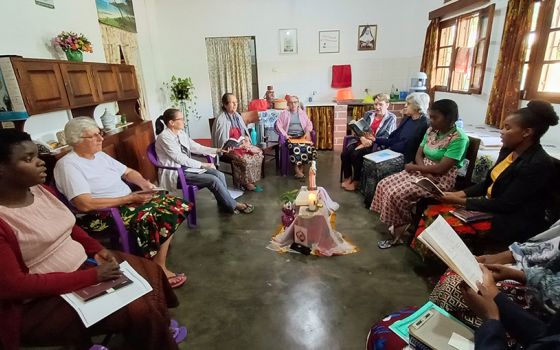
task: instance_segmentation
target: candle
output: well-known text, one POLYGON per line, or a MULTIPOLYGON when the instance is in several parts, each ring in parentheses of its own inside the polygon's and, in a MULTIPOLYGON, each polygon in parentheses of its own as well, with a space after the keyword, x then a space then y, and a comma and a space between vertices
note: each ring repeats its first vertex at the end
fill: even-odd
POLYGON ((311 192, 308 195, 308 208, 310 211, 314 211, 317 210, 317 196, 315 193, 311 192))

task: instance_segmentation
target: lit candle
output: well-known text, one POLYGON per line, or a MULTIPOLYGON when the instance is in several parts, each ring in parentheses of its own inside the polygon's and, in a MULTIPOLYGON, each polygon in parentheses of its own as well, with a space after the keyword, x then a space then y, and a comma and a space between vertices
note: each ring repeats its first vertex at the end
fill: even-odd
POLYGON ((308 209, 311 211, 315 211, 317 208, 317 196, 315 193, 311 192, 308 195, 308 209))

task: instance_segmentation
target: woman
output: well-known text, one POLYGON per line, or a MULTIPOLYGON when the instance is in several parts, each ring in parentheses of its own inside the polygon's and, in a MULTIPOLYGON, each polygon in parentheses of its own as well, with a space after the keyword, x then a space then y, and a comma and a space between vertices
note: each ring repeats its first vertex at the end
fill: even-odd
MULTIPOLYGON (((185 124, 183 114, 177 109, 168 109, 156 120, 156 134, 158 134, 155 145, 158 158, 161 164, 168 167, 175 167, 182 166, 192 169, 204 169, 204 173, 192 173, 185 170, 185 176, 189 184, 195 185, 201 188, 207 187, 213 194, 221 208, 233 213, 251 213, 254 208, 252 204, 236 202, 230 195, 224 174, 217 170, 213 163, 204 163, 192 158, 191 153, 207 155, 223 154, 223 149, 202 146, 191 139, 184 131, 185 124)), ((177 170, 159 169, 160 186, 174 191, 177 186, 177 170)))
POLYGON ((183 327, 171 329, 168 307, 176 307, 178 302, 161 268, 146 259, 107 250, 75 225, 75 219, 71 212, 45 188, 40 186, 46 178, 44 162, 37 157, 37 149, 28 134, 14 130, 0 130, 0 286, 0 307, 2 311, 0 319, 0 348, 7 350, 18 349, 20 344, 27 346, 61 345, 67 347, 89 348, 92 335, 112 333, 123 333, 124 349, 178 349, 173 333, 184 339, 187 330, 183 327), (120 276, 118 263, 125 260, 149 282, 153 291, 118 310, 87 329, 73 308, 58 295, 79 289, 120 276), (95 259, 97 266, 89 268, 85 264, 87 257, 95 259))
POLYGON ((286 138, 290 156, 290 162, 295 166, 295 177, 299 179, 304 178, 304 165, 317 158, 317 152, 312 142, 311 133, 313 129, 313 124, 299 104, 299 98, 296 96, 287 96, 288 109, 281 112, 276 122, 275 127, 278 133, 282 134, 286 138))
POLYGON ((428 191, 412 183, 423 177, 427 177, 445 192, 452 189, 455 183, 457 169, 462 166, 468 144, 468 138, 461 129, 456 127, 455 123, 458 117, 458 108, 455 101, 444 99, 434 102, 429 111, 431 126, 427 131, 417 151, 414 163, 405 164, 405 170, 385 178, 379 182, 370 209, 380 214, 380 220, 387 225, 392 227, 393 239, 378 241, 378 247, 384 249, 404 243, 401 238, 411 220, 411 208, 419 199, 431 196, 428 191))
MULTIPOLYGON (((144 257, 150 258, 164 270, 172 287, 177 288, 186 282, 186 276, 182 274, 175 274, 166 267, 166 259, 172 235, 185 219, 191 207, 178 198, 160 193, 132 192, 124 180, 139 187, 144 191, 149 191, 155 187, 138 172, 129 168, 102 152, 103 137, 93 118, 85 117, 72 118, 66 125, 64 130, 67 143, 74 149, 55 164, 54 175, 57 188, 78 210, 85 213, 108 207, 119 207, 122 218, 128 230, 134 233, 140 250, 144 257)), ((102 214, 90 214, 79 218, 79 225, 87 231, 101 232, 112 224, 112 220, 102 214)))
MULTIPOLYGON (((424 213, 417 232, 417 236, 440 215, 444 216, 458 234, 465 238, 474 237, 475 233, 489 232, 488 238, 502 247, 515 241, 522 242, 546 228, 545 212, 553 181, 557 181, 554 176, 554 165, 552 160, 540 145, 540 140, 550 126, 558 124, 559 118, 550 103, 543 101, 532 101, 525 107, 520 109, 506 118, 501 132, 503 147, 496 163, 483 182, 472 186, 462 191, 445 193, 440 199, 445 204, 430 206, 424 213), (462 223, 448 212, 458 207, 464 207, 469 210, 492 213, 493 219, 470 224, 462 223)), ((415 248, 421 252, 424 250, 421 244, 413 242, 415 248)))
POLYGON ((233 171, 233 177, 234 185, 244 188, 247 190, 261 192, 262 188, 254 184, 260 179, 263 156, 262 151, 257 147, 251 145, 249 132, 241 116, 237 111, 237 100, 236 96, 230 93, 225 93, 222 97, 222 113, 217 117, 212 130, 212 139, 215 148, 222 148, 227 140, 231 138, 237 139, 244 137, 241 146, 228 152, 224 157, 231 159, 233 171))
POLYGON ((404 155, 404 164, 414 161, 417 149, 428 127, 428 120, 427 115, 430 99, 429 94, 418 92, 407 95, 405 106, 402 111, 403 119, 399 126, 387 137, 376 137, 375 144, 380 149, 390 149, 404 155))
POLYGON ((381 93, 375 96, 374 110, 366 112, 363 118, 370 124, 370 131, 361 136, 357 142, 350 143, 341 153, 341 157, 343 176, 344 180, 341 185, 346 191, 355 191, 357 188, 361 179, 361 174, 363 163, 363 156, 373 151, 373 145, 377 138, 384 138, 389 136, 396 128, 396 117, 393 113, 388 111, 389 103, 389 95, 381 93))

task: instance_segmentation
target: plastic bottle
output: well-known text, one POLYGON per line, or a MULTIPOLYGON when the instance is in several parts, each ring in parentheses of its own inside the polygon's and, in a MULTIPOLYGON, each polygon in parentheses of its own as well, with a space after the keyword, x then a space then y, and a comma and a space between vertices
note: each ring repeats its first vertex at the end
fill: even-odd
POLYGON ((463 129, 464 125, 462 118, 459 117, 457 121, 455 122, 455 126, 458 128, 463 129))
POLYGON ((250 131, 250 136, 251 142, 253 145, 257 145, 257 134, 255 128, 251 128, 250 131))

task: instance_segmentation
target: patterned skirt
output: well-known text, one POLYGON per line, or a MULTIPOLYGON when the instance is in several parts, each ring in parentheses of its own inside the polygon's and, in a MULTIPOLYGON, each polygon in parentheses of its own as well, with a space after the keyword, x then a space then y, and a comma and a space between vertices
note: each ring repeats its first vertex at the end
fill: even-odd
MULTIPOLYGON (((145 258, 152 258, 157 254, 161 245, 175 232, 177 228, 186 218, 192 207, 191 203, 186 203, 180 198, 174 196, 163 194, 159 194, 154 196, 150 202, 139 205, 123 205, 119 209, 122 218, 130 234, 135 235, 137 244, 140 252, 145 258)), ((96 212, 98 213, 87 214, 77 218, 78 225, 94 236, 95 233, 103 232, 107 230, 116 230, 113 220, 108 212, 96 212)))
POLYGON ((288 140, 287 145, 290 154, 289 159, 292 164, 299 165, 307 164, 313 160, 317 160, 317 153, 316 149, 312 144, 304 143, 293 143, 288 140))
MULTIPOLYGON (((385 178, 378 183, 376 190, 370 209, 380 214, 380 220, 384 223, 388 225, 400 226, 412 222, 412 217, 411 212, 413 205, 423 198, 432 197, 429 192, 414 184, 412 182, 425 176, 418 172, 410 173, 405 170, 385 178)), ((457 168, 454 167, 445 174, 436 176, 432 176, 432 181, 443 191, 449 191, 454 187, 456 178, 457 168)), ((436 163, 424 157, 424 165, 428 166, 436 163)))
POLYGON ((249 153, 237 154, 239 153, 230 153, 225 156, 231 160, 233 175, 233 180, 234 186, 238 187, 250 183, 255 183, 261 179, 261 174, 262 164, 264 157, 261 150, 258 147, 250 146, 249 153))
POLYGON ((368 332, 366 347, 367 350, 400 350, 405 348, 406 344, 400 337, 389 328, 392 324, 413 314, 419 308, 415 307, 408 307, 398 311, 387 315, 377 323, 372 326, 369 333, 368 332))
POLYGON ((451 210, 457 208, 457 206, 445 204, 430 205, 424 212, 420 221, 413 240, 411 246, 424 260, 429 260, 438 259, 433 252, 422 243, 417 238, 440 214, 446 221, 462 239, 468 247, 472 247, 473 241, 483 234, 490 232, 491 228, 491 220, 483 220, 468 224, 463 222, 450 213, 451 210))

